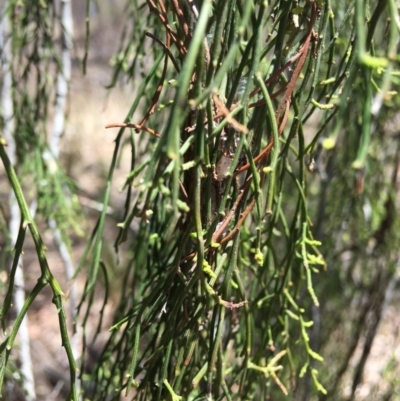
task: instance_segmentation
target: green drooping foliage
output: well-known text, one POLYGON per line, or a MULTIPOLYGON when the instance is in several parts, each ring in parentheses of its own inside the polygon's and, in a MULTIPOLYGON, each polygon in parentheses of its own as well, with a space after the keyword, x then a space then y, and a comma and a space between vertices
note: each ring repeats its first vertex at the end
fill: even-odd
MULTIPOLYGON (((385 260, 386 267, 380 270, 377 297, 383 295, 398 254, 388 259, 378 232, 387 237, 396 223, 393 215, 397 152, 391 136, 382 147, 384 129, 379 127, 378 113, 386 120, 390 104, 399 100, 389 89, 393 81, 398 30, 395 20, 397 11, 391 2, 380 2, 374 10, 363 2, 243 2, 239 1, 167 2, 149 0, 140 5, 132 1, 127 30, 133 32, 116 57, 115 79, 122 71, 133 77, 138 86, 136 98, 119 132, 107 188, 111 188, 113 170, 125 136, 132 153, 132 169, 125 184, 126 206, 115 247, 128 240, 131 248, 121 299, 108 342, 91 377, 98 399, 124 392, 140 399, 277 399, 289 394, 309 394, 309 380, 321 395, 328 393, 317 376, 323 365, 320 353, 329 337, 333 322, 341 318, 341 306, 332 322, 324 319, 320 329, 312 329, 314 316, 320 321, 335 302, 342 283, 369 261, 385 260), (341 270, 337 261, 351 247, 352 267, 341 270), (332 296, 322 296, 323 307, 319 312, 316 282, 320 291, 327 286, 332 296), (327 282, 325 274, 334 276, 334 283, 327 282), (141 79, 132 73, 140 70, 141 79)), ((92 254, 99 258, 105 216, 103 212, 92 245, 92 254)), ((93 255, 88 276, 88 291, 92 287, 99 262, 93 255)), ((377 281, 376 271, 369 268, 359 292, 377 281)), ((352 302, 354 293, 346 294, 345 302, 352 302)), ((339 378, 340 372, 332 370, 332 376, 339 378)))
POLYGON ((398 202, 396 198, 400 153, 397 128, 392 128, 400 98, 392 89, 398 82, 398 12, 395 1, 329 1, 155 0, 131 1, 127 4, 126 28, 114 61, 115 71, 110 87, 124 74, 132 79, 137 89, 125 121, 108 128, 119 127, 103 199, 104 207, 78 269, 86 269, 87 281, 79 308, 78 323, 84 326, 84 349, 91 347, 102 329, 103 307, 95 337, 85 337, 99 277, 107 278, 108 266, 102 255, 105 225, 115 169, 123 149, 130 148, 131 166, 123 189, 127 195, 115 244, 123 275, 111 331, 94 366, 89 370, 84 351, 79 372, 85 397, 97 400, 119 400, 124 394, 139 400, 341 399, 341 381, 346 373, 350 378, 350 399, 354 396, 385 306, 394 287, 399 261, 398 202), (361 337, 365 338, 361 357, 351 368, 349 362, 361 337), (339 330, 344 341, 336 339, 339 330))

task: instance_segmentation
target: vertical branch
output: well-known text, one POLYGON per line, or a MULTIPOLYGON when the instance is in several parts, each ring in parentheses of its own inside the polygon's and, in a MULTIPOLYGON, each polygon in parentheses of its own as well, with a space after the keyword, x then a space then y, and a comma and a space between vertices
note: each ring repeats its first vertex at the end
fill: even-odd
POLYGON ((56 100, 54 120, 53 135, 50 144, 50 149, 54 158, 57 159, 59 155, 59 143, 65 127, 65 112, 69 88, 69 84, 71 76, 71 55, 73 31, 73 26, 71 2, 70 0, 61 0, 61 9, 62 39, 61 60, 57 77, 56 88, 56 100))
MULTIPOLYGON (((71 75, 71 52, 73 45, 73 22, 71 0, 60 0, 60 16, 62 32, 61 43, 61 62, 58 69, 56 84, 56 100, 54 118, 53 134, 50 143, 50 154, 48 155, 51 160, 58 161, 60 150, 60 141, 65 129, 66 119, 66 108, 69 90, 71 75)), ((75 272, 74 264, 67 246, 58 227, 55 219, 51 218, 49 221, 49 225, 53 233, 55 242, 64 265, 66 276, 68 281, 72 280, 75 272)), ((69 296, 69 310, 71 322, 75 319, 77 307, 77 293, 76 286, 72 284, 69 296)), ((75 333, 71 339, 71 345, 72 351, 76 360, 79 354, 78 339, 78 333, 75 333)), ((77 377, 77 387, 78 393, 80 384, 77 377)), ((68 187, 65 190, 69 196, 68 187)))
MULTIPOLYGON (((71 56, 73 29, 72 10, 70 0, 61 0, 61 12, 62 36, 61 63, 59 67, 56 84, 56 100, 53 133, 50 143, 50 149, 51 153, 50 158, 58 159, 60 150, 60 140, 63 134, 66 120, 66 106, 69 89, 69 84, 71 76, 71 56)), ((74 269, 72 260, 65 243, 54 219, 50 219, 49 224, 54 233, 56 243, 59 249, 60 254, 65 266, 67 279, 70 280, 74 274, 74 269)), ((76 291, 74 286, 70 294, 70 303, 72 315, 75 309, 76 301, 76 291)))
MULTIPOLYGON (((3 134, 8 146, 8 154, 12 165, 16 165, 16 145, 13 134, 14 130, 14 119, 12 81, 12 59, 11 36, 11 28, 6 9, 12 5, 4 4, 1 14, 4 16, 0 23, 3 46, 3 84, 1 96, 1 103, 4 122, 4 127, 3 134)), ((20 340, 20 354, 21 370, 24 380, 24 385, 27 395, 27 401, 36 399, 34 379, 30 351, 30 340, 27 319, 23 319, 21 323, 19 334, 20 340)), ((14 298, 15 306, 17 315, 19 315, 25 302, 25 285, 23 271, 22 256, 20 255, 14 278, 15 289, 14 298)), ((21 219, 21 214, 15 194, 12 190, 9 199, 10 213, 9 228, 12 247, 16 243, 21 219)))

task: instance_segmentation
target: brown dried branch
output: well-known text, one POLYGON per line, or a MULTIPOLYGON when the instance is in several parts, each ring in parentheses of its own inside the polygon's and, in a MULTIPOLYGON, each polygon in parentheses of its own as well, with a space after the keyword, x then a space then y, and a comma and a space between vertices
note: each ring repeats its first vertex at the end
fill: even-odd
POLYGON ((138 125, 139 124, 125 123, 111 123, 113 124, 109 124, 105 127, 106 129, 111 128, 133 128, 138 131, 144 131, 149 133, 159 138, 161 137, 161 134, 160 134, 154 130, 151 129, 147 127, 138 125))
MULTIPOLYGON (((167 53, 166 53, 163 70, 157 87, 155 92, 151 100, 151 104, 149 109, 139 124, 140 127, 144 125, 147 121, 149 117, 153 114, 160 96, 161 94, 166 75, 168 67, 168 62, 169 58, 167 53)), ((166 41, 165 48, 169 50, 170 44, 170 39, 171 37, 167 30, 166 32, 166 41)), ((139 130, 138 128, 137 131, 139 130)))
POLYGON ((172 0, 172 5, 177 16, 182 29, 187 40, 191 38, 191 35, 188 24, 187 24, 182 10, 178 2, 178 0, 172 0))
POLYGON ((237 131, 242 132, 246 135, 249 131, 247 127, 240 123, 233 117, 231 115, 231 111, 222 103, 217 94, 213 93, 213 99, 218 108, 222 114, 226 119, 228 123, 232 125, 237 131))
POLYGON ((168 22, 167 16, 161 12, 160 11, 152 0, 147 0, 150 10, 154 12, 158 17, 162 23, 165 27, 167 31, 171 36, 171 38, 177 47, 178 50, 181 56, 185 56, 187 52, 187 50, 183 42, 179 39, 178 35, 171 27, 168 22))

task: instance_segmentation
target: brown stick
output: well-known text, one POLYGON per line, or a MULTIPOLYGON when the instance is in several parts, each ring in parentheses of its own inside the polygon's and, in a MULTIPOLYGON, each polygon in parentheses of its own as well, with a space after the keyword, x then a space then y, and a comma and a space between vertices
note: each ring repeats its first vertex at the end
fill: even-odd
POLYGON ((156 36, 149 32, 146 32, 146 36, 150 37, 151 38, 162 46, 170 58, 177 72, 180 72, 180 68, 175 58, 170 50, 171 49, 167 47, 165 43, 164 43, 158 38, 156 36))
MULTIPOLYGON (((295 60, 299 59, 298 63, 292 76, 286 88, 286 93, 280 104, 276 113, 276 120, 279 121, 281 111, 285 106, 285 112, 280 125, 278 133, 281 135, 286 125, 289 114, 291 102, 291 97, 295 86, 304 64, 307 56, 310 43, 313 32, 313 25, 315 20, 317 8, 315 1, 312 6, 312 13, 306 37, 305 41, 302 47, 296 55, 292 57, 291 62, 295 60)), ((254 158, 254 163, 263 159, 270 153, 274 143, 272 137, 268 144, 259 155, 254 158)), ((234 176, 236 176, 242 172, 250 168, 250 163, 248 163, 235 172, 234 176)), ((270 81, 272 77, 264 82, 270 81)), ((282 68, 277 72, 281 72, 282 68)), ((287 62, 284 67, 288 65, 287 62)))
POLYGON ((182 10, 180 6, 179 5, 178 0, 172 0, 172 5, 178 18, 180 24, 186 38, 187 39, 189 39, 191 37, 189 28, 188 24, 187 24, 182 10))
POLYGON ((222 244, 228 242, 239 230, 248 214, 250 213, 254 206, 256 202, 256 199, 253 199, 249 205, 245 210, 245 211, 241 213, 241 216, 234 228, 231 231, 231 232, 222 239, 221 238, 220 244, 222 244))
POLYGON ((242 190, 235 202, 232 208, 218 228, 215 232, 212 237, 212 242, 217 242, 219 238, 223 233, 226 229, 236 210, 239 203, 243 196, 244 192, 243 190, 242 190))
POLYGON ((213 95, 213 99, 215 103, 221 112, 224 117, 226 118, 227 122, 233 126, 236 130, 245 133, 246 135, 249 131, 247 127, 240 123, 233 117, 231 115, 229 110, 221 101, 218 96, 214 93, 213 95))
POLYGON ((106 129, 111 128, 133 128, 138 131, 144 131, 149 133, 159 138, 161 137, 161 134, 147 127, 138 125, 139 124, 125 123, 112 123, 114 124, 109 124, 105 127, 106 129))
POLYGON ((177 34, 171 27, 168 23, 167 16, 160 12, 160 11, 154 3, 153 0, 147 0, 147 2, 151 11, 155 12, 171 36, 171 37, 173 41, 176 45, 181 56, 185 56, 187 52, 187 50, 185 47, 184 43, 179 38, 177 34))
MULTIPOLYGON (((153 114, 162 91, 163 86, 167 72, 168 65, 168 61, 169 59, 167 53, 166 53, 165 57, 163 70, 158 85, 154 94, 151 100, 151 104, 149 109, 139 124, 139 126, 143 126, 147 121, 151 114, 153 114)), ((167 30, 166 33, 166 43, 165 47, 168 48, 170 47, 170 35, 167 30)))
POLYGON ((282 110, 285 106, 285 113, 282 122, 285 124, 281 124, 279 130, 279 134, 281 134, 286 124, 290 108, 292 94, 297 81, 303 67, 308 54, 309 47, 311 39, 313 32, 313 27, 316 15, 317 7, 316 2, 313 2, 312 7, 312 12, 310 21, 305 41, 302 47, 299 52, 300 56, 298 63, 294 71, 289 83, 287 87, 286 93, 280 104, 276 113, 276 118, 278 123, 278 121, 282 110))

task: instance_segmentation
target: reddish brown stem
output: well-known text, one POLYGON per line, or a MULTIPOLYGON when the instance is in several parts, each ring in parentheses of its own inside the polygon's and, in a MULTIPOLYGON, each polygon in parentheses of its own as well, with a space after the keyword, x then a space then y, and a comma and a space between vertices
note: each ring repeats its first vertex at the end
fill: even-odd
POLYGON ((138 125, 139 124, 125 123, 112 123, 114 124, 109 124, 105 127, 106 129, 111 128, 133 128, 138 131, 144 131, 149 133, 159 138, 161 137, 161 134, 147 127, 138 125))
POLYGON ((154 12, 158 17, 162 23, 165 27, 168 33, 170 34, 173 41, 177 47, 179 52, 181 56, 185 56, 187 52, 187 51, 183 42, 179 38, 177 34, 171 27, 168 23, 167 17, 161 12, 160 11, 152 0, 147 0, 150 10, 154 12))
MULTIPOLYGON (((139 124, 139 126, 143 126, 147 121, 149 117, 153 114, 160 96, 162 90, 166 75, 168 66, 168 54, 166 53, 165 57, 163 70, 158 85, 154 94, 151 100, 151 105, 149 109, 139 124)), ((167 30, 166 33, 166 44, 165 46, 168 50, 170 46, 170 35, 167 30)))

